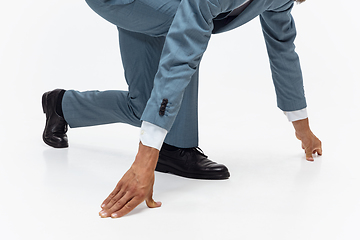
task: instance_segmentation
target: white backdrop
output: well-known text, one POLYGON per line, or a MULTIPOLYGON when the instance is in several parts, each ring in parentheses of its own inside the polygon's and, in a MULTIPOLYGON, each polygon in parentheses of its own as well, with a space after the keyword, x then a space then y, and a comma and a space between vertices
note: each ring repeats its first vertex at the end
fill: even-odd
POLYGON ((228 181, 197 181, 157 173, 154 198, 163 202, 162 208, 149 210, 142 204, 130 215, 121 219, 100 219, 97 214, 101 203, 130 165, 137 149, 138 129, 120 124, 69 130, 70 149, 51 149, 42 143, 41 136, 45 119, 41 107, 41 96, 43 92, 57 88, 84 90, 126 89, 118 46, 116 28, 99 17, 82 1, 59 0, 35 1, 18 0, 2 2, 0 10, 0 202, 0 233, 3 239, 102 239, 106 238, 193 239, 199 238, 216 239, 359 239, 360 210, 359 141, 360 104, 359 61, 360 24, 357 16, 359 3, 309 1, 303 4, 295 6, 293 12, 298 31, 296 43, 302 66, 310 121, 313 131, 323 142, 324 156, 316 158, 314 163, 306 162, 298 141, 294 137, 293 129, 276 105, 267 56, 259 21, 255 19, 246 25, 231 32, 213 36, 201 64, 199 105, 200 121, 200 146, 213 160, 226 164, 232 173, 228 181))

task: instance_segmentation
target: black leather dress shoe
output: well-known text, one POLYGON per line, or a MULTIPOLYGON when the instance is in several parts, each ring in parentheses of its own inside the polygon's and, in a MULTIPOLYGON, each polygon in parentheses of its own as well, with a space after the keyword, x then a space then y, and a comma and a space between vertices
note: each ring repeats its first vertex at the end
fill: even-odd
POLYGON ((180 176, 189 178, 200 179, 209 179, 216 180, 227 179, 231 176, 226 166, 214 162, 208 159, 206 155, 198 148, 187 148, 185 149, 179 148, 176 150, 170 151, 162 148, 159 154, 159 159, 156 167, 156 171, 167 173, 171 173, 180 176))
POLYGON ((63 117, 59 116, 56 112, 56 108, 58 97, 63 90, 59 89, 55 89, 57 90, 50 91, 43 94, 42 99, 42 103, 43 111, 46 115, 46 121, 45 128, 43 134, 43 140, 46 144, 55 148, 64 148, 68 147, 68 139, 66 133, 68 128, 67 123, 63 117))

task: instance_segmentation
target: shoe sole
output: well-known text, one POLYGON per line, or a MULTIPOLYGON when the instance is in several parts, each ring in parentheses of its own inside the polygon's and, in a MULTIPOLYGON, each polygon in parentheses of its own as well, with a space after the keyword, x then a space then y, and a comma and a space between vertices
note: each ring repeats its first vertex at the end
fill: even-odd
POLYGON ((44 142, 45 143, 50 146, 54 148, 68 148, 68 144, 58 145, 56 145, 46 140, 46 139, 43 134, 43 138, 42 138, 44 142))
POLYGON ((164 173, 168 173, 187 178, 196 179, 215 180, 224 180, 229 178, 230 177, 230 173, 229 172, 223 173, 202 174, 198 174, 186 172, 179 170, 164 164, 158 162, 155 170, 156 171, 164 173))

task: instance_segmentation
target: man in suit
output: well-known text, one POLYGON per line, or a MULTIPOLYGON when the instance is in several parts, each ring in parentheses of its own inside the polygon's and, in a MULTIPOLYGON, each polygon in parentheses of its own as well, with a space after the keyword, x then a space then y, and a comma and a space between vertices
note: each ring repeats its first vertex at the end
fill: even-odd
MULTIPOLYGON (((182 0, 172 23, 172 16, 166 15, 164 19, 163 12, 174 8, 173 1, 158 5, 157 1, 151 4, 147 1, 133 0, 106 1, 102 0, 88 0, 89 5, 97 12, 111 22, 115 23, 119 28, 149 35, 153 37, 162 36, 168 32, 166 28, 171 23, 165 42, 149 100, 146 105, 145 109, 140 109, 141 114, 141 133, 138 153, 132 166, 119 182, 115 189, 103 203, 100 215, 104 217, 120 217, 128 213, 144 200, 149 207, 158 207, 162 204, 152 199, 152 192, 154 181, 154 171, 158 163, 160 172, 172 170, 171 156, 175 156, 170 145, 164 152, 171 152, 160 163, 159 152, 165 137, 171 136, 173 129, 179 132, 192 132, 187 127, 187 122, 180 120, 182 116, 182 109, 188 110, 197 107, 196 96, 198 91, 193 91, 196 87, 198 67, 212 33, 224 32, 242 25, 259 15, 268 52, 277 97, 278 107, 285 112, 289 119, 294 125, 296 136, 301 141, 305 150, 307 160, 313 161, 312 153, 322 154, 321 143, 311 131, 308 122, 301 70, 298 57, 293 43, 296 35, 296 31, 291 13, 294 1, 288 0, 182 0), (148 11, 154 8, 162 14, 156 15, 155 19, 149 18, 147 22, 156 24, 138 24, 143 16, 135 13, 148 11), (131 5, 130 11, 123 10, 131 5), (118 23, 120 17, 124 22, 118 23)), ((87 100, 98 99, 103 106, 112 101, 116 102, 120 100, 114 97, 101 98, 101 93, 80 93, 73 91, 46 92, 43 98, 44 110, 47 114, 47 127, 44 132, 44 141, 67 142, 64 131, 57 135, 52 126, 60 126, 57 122, 60 118, 51 117, 49 113, 53 108, 48 107, 48 102, 63 109, 66 121, 71 125, 81 119, 79 126, 84 126, 84 117, 76 115, 79 109, 88 112, 101 107, 95 106, 90 110, 83 110, 87 105, 87 100), (58 99, 57 103, 51 101, 51 99, 58 99)), ((209 163, 212 173, 223 175, 218 179, 225 178, 226 167, 212 162, 204 155, 196 151, 196 162, 201 159, 209 163)), ((203 167, 197 174, 207 168, 203 167)), ((124 117, 123 122, 129 121, 124 117)))

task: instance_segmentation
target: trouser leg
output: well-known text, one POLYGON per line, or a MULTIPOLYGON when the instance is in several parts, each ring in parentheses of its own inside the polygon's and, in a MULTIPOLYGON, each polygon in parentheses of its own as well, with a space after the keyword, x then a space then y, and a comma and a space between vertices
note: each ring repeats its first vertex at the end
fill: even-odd
POLYGON ((106 20, 123 29, 134 32, 142 33, 151 36, 165 36, 171 24, 179 4, 181 0, 134 0, 133 2, 126 0, 86 0, 87 4, 99 15, 106 20), (124 4, 129 1, 131 3, 124 4))
POLYGON ((154 76, 157 70, 161 52, 164 41, 164 37, 153 37, 138 33, 128 31, 118 28, 119 32, 119 42, 125 75, 129 91, 110 90, 112 91, 90 91, 82 92, 71 90, 65 92, 63 99, 62 106, 65 119, 71 128, 114 123, 125 123, 140 127, 140 118, 144 108, 152 90, 154 76))
MULTIPOLYGON (((153 80, 157 70, 162 48, 164 41, 164 37, 151 37, 143 34, 127 31, 119 28, 119 41, 125 77, 129 87, 129 91, 119 91, 115 90, 107 91, 92 91, 80 92, 72 90, 66 91, 62 101, 64 116, 66 120, 71 128, 90 126, 113 123, 126 123, 135 126, 140 126, 140 118, 151 92, 153 85, 153 80)), ((198 84, 198 72, 195 73, 191 82, 185 91, 183 103, 176 121, 166 137, 165 142, 171 145, 179 147, 194 147, 198 145, 198 121, 197 106, 198 84)))
POLYGON ((155 1, 141 0, 136 0, 128 4, 121 0, 108 1, 100 0, 86 0, 89 6, 102 17, 108 21, 118 26, 120 30, 120 43, 123 54, 122 54, 125 71, 126 79, 129 85, 129 91, 107 91, 103 92, 95 91, 90 91, 81 93, 76 91, 67 91, 64 96, 63 101, 63 110, 65 118, 71 127, 75 127, 90 126, 109 123, 121 122, 130 124, 136 126, 140 126, 140 118, 144 105, 151 91, 153 78, 158 66, 159 59, 164 39, 160 37, 155 39, 149 36, 164 36, 169 28, 178 5, 180 1, 174 0, 159 0, 155 1), (127 29, 133 32, 126 31, 123 29, 127 29), (139 34, 143 33, 147 35, 139 34))
POLYGON ((65 119, 71 128, 91 126, 121 122, 130 124, 136 126, 140 126, 140 121, 133 112, 131 106, 131 102, 129 105, 129 97, 127 91, 118 91, 114 90, 106 91, 91 91, 81 92, 73 90, 69 90, 65 92, 62 103, 62 107, 65 119))
MULTIPOLYGON (((107 20, 119 26, 119 39, 126 80, 129 86, 129 91, 93 91, 81 92, 70 90, 65 93, 63 101, 63 109, 65 118, 71 127, 79 127, 121 122, 130 124, 136 126, 141 126, 139 119, 150 95, 153 85, 153 81, 158 65, 164 41, 164 37, 151 37, 147 35, 160 36, 167 32, 179 1, 170 0, 154 1, 155 5, 151 2, 147 1, 143 2, 137 0, 133 3, 126 5, 106 4, 102 1, 96 0, 86 0, 92 9, 107 20), (144 16, 138 14, 145 9, 144 16), (137 33, 136 32, 143 32, 148 35, 137 33), (135 32, 124 30, 131 29, 135 32), (158 6, 162 6, 160 11, 158 6), (132 17, 136 17, 133 19, 128 19, 132 17)), ((175 122, 173 127, 169 132, 164 142, 179 147, 194 147, 198 145, 197 95, 198 93, 198 71, 193 75, 191 83, 185 92, 183 106, 180 110, 178 118, 175 122)))
MULTIPOLYGON (((126 80, 129 86, 129 102, 136 116, 140 118, 143 111, 150 96, 153 85, 153 80, 158 68, 158 64, 160 59, 165 37, 152 37, 142 34, 127 31, 119 28, 119 39, 121 54, 126 80)), ((183 103, 176 120, 172 128, 168 133, 165 142, 171 145, 184 148, 194 147, 198 146, 198 71, 195 72, 189 85, 185 90, 183 103)))
POLYGON ((182 103, 178 114, 176 118, 172 127, 168 133, 165 139, 165 143, 182 148, 189 148, 198 146, 198 82, 199 72, 198 68, 193 75, 191 80, 189 84, 186 88, 184 94, 182 103))

